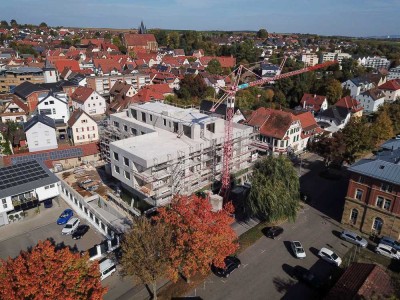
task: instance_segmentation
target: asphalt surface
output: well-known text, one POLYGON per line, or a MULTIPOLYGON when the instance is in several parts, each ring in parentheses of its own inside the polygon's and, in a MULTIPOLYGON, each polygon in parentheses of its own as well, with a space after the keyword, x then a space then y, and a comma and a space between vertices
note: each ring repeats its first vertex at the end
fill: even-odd
POLYGON ((324 167, 322 162, 316 156, 312 156, 302 161, 302 174, 301 183, 302 189, 306 190, 311 198, 311 203, 300 210, 296 222, 283 224, 284 232, 278 239, 274 240, 263 237, 239 256, 242 262, 242 266, 230 275, 229 279, 222 279, 214 275, 209 276, 203 285, 192 291, 188 296, 199 296, 206 300, 220 299, 320 299, 319 294, 291 277, 293 267, 299 265, 311 270, 323 279, 327 279, 335 267, 318 258, 317 253, 322 246, 332 249, 342 258, 352 245, 339 239, 338 234, 342 231, 339 223, 347 187, 346 171, 342 171, 343 177, 339 180, 328 180, 318 175, 324 167), (301 260, 294 257, 290 248, 291 240, 300 240, 308 256, 301 260), (307 173, 309 169, 313 170, 307 173))

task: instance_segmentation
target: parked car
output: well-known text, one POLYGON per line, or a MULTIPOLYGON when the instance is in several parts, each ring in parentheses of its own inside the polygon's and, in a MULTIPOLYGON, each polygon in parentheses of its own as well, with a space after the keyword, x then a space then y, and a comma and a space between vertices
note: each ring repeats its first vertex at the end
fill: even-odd
POLYGON ((72 234, 72 238, 75 239, 79 239, 88 231, 90 227, 88 225, 84 224, 81 225, 80 224, 72 234))
POLYGON ((312 272, 301 266, 296 265, 293 270, 292 277, 293 277, 311 287, 311 288, 320 289, 322 286, 322 281, 312 272))
POLYGON ((232 256, 228 256, 224 259, 225 267, 226 268, 219 268, 212 264, 211 267, 212 272, 216 275, 220 277, 223 277, 228 278, 231 273, 236 269, 240 267, 241 262, 239 259, 239 258, 232 256))
POLYGON ((328 262, 337 266, 340 266, 342 262, 341 258, 335 253, 331 250, 323 247, 318 253, 318 256, 322 259, 328 262))
POLYGON ((351 231, 345 230, 343 230, 340 236, 342 239, 354 244, 355 244, 363 248, 366 248, 368 244, 367 240, 363 238, 356 233, 351 231))
POLYGON ((47 199, 43 201, 44 205, 44 208, 51 208, 53 206, 52 199, 52 198, 48 199, 47 199))
POLYGON ((110 276, 115 272, 116 272, 116 265, 114 261, 108 258, 104 258, 99 262, 99 266, 101 277, 100 279, 103 280, 110 276))
POLYGON ((389 245, 380 243, 376 246, 375 251, 377 253, 393 259, 400 259, 400 253, 395 249, 389 245))
POLYGON ((282 227, 274 226, 272 227, 271 227, 267 230, 266 235, 267 237, 275 239, 277 237, 281 234, 282 234, 284 230, 283 229, 282 227))
POLYGON ((65 235, 69 235, 73 233, 76 230, 80 223, 80 220, 77 218, 71 218, 67 223, 62 230, 62 234, 65 235))
POLYGON ((71 209, 68 209, 64 210, 62 214, 61 214, 57 220, 57 224, 59 225, 63 225, 66 224, 73 215, 73 211, 71 209))
POLYGON ((301 259, 306 257, 306 254, 304 249, 299 241, 292 241, 291 243, 291 247, 293 251, 293 252, 296 257, 301 259))
POLYGON ((385 236, 381 238, 379 243, 388 245, 392 247, 398 251, 400 251, 400 243, 394 239, 390 237, 385 236))

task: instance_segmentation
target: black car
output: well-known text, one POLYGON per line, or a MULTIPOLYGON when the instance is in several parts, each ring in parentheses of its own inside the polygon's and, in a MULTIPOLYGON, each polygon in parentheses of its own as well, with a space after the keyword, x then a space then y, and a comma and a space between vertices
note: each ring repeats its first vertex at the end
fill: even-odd
POLYGON ((90 227, 88 225, 82 224, 84 225, 79 225, 75 231, 73 232, 72 237, 74 239, 79 239, 88 231, 90 227))
POLYGON ((52 198, 44 200, 44 207, 47 208, 51 208, 53 205, 52 198))
POLYGON ((278 236, 284 232, 282 231, 284 231, 282 227, 276 226, 275 226, 268 228, 266 231, 266 235, 267 237, 275 239, 278 236))
POLYGON ((292 276, 293 277, 304 283, 310 287, 316 289, 321 289, 322 285, 322 283, 320 279, 312 272, 301 266, 296 265, 294 268, 292 276))
POLYGON ((213 265, 211 267, 212 272, 216 275, 220 277, 224 277, 226 278, 236 269, 240 267, 241 262, 237 257, 231 256, 227 256, 224 260, 225 264, 225 268, 220 268, 213 265))

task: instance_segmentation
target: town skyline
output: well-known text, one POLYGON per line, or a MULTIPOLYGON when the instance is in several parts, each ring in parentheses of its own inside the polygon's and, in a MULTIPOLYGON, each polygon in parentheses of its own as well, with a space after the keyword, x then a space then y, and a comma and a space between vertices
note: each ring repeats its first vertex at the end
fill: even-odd
POLYGON ((384 36, 399 35, 395 28, 400 28, 400 20, 395 18, 393 11, 400 10, 400 1, 392 0, 382 3, 377 3, 373 1, 354 1, 350 3, 340 0, 334 3, 312 0, 303 0, 292 3, 288 0, 280 1, 271 0, 267 1, 251 0, 246 3, 246 10, 241 8, 241 2, 234 0, 229 1, 223 0, 216 3, 207 0, 201 2, 176 0, 168 1, 161 0, 157 5, 140 0, 133 4, 125 0, 117 0, 111 3, 101 0, 87 0, 84 5, 76 0, 71 1, 67 5, 59 1, 51 1, 45 0, 41 6, 33 6, 26 10, 26 1, 15 1, 2 4, 2 18, 9 20, 13 19, 22 24, 38 24, 45 21, 49 26, 81 27, 92 28, 134 28, 142 19, 149 29, 154 28, 175 30, 222 31, 255 31, 261 28, 266 28, 269 32, 284 33, 293 33, 363 37, 374 36, 384 36), (43 13, 42 7, 46 7, 46 14, 43 13))

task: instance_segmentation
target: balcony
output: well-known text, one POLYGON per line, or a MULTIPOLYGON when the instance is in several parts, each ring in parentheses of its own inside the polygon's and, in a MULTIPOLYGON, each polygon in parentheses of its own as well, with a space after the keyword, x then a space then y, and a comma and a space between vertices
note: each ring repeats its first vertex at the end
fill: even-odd
POLYGON ((16 195, 11 198, 12 204, 14 206, 14 210, 16 211, 29 209, 37 206, 39 202, 37 197, 36 196, 33 192, 27 192, 29 193, 25 193, 17 195, 16 195))

